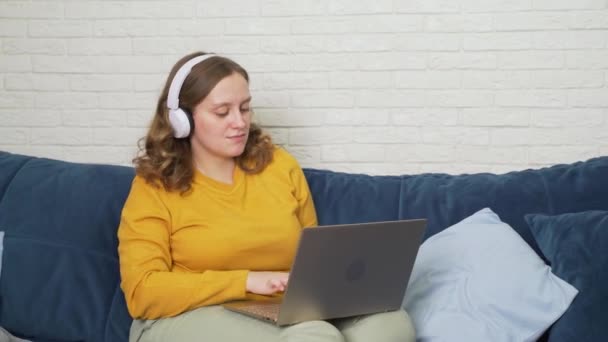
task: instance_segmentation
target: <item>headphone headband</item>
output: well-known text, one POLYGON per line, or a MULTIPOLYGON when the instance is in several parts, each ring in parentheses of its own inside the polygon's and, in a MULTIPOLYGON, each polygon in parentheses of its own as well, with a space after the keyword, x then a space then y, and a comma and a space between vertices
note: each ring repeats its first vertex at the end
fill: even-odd
POLYGON ((204 61, 209 58, 216 56, 215 54, 204 54, 206 55, 197 56, 193 58, 188 61, 182 66, 178 70, 172 80, 169 90, 167 100, 167 107, 172 110, 177 110, 179 107, 179 94, 184 82, 191 70, 195 65, 204 61))

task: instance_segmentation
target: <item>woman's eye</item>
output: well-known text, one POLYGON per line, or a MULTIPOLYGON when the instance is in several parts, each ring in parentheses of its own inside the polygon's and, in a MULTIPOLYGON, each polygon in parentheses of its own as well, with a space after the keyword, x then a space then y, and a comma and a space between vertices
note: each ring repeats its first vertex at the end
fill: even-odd
POLYGON ((244 108, 239 109, 242 111, 240 112, 249 112, 250 110, 250 108, 248 107, 244 108))
POLYGON ((228 114, 228 112, 216 112, 216 115, 221 116, 227 116, 228 114))

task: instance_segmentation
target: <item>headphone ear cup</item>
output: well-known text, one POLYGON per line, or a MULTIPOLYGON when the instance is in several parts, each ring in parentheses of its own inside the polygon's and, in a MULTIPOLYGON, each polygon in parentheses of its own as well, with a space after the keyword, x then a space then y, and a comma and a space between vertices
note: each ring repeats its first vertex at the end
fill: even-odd
POLYGON ((169 111, 169 119, 175 138, 185 138, 189 136, 193 129, 194 125, 192 115, 188 111, 181 108, 169 111))

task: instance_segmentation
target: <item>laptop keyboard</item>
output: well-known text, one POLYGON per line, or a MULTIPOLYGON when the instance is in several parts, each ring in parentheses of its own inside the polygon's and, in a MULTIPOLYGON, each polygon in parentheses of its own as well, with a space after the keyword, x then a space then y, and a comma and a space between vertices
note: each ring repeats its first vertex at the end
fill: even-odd
POLYGON ((278 303, 252 303, 246 306, 243 306, 240 308, 242 311, 246 311, 255 315, 269 318, 274 321, 277 321, 279 312, 280 304, 278 303))

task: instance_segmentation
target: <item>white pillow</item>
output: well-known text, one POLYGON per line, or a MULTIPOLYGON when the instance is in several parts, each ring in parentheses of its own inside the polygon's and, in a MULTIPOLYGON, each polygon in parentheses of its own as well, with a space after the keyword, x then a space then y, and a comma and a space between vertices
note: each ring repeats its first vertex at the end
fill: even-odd
POLYGON ((429 238, 421 245, 404 300, 404 307, 411 317, 416 329, 417 341, 494 341, 534 341, 564 313, 578 292, 575 288, 551 273, 551 269, 544 262, 510 226, 500 221, 499 217, 489 209, 485 208, 460 222, 429 238))

